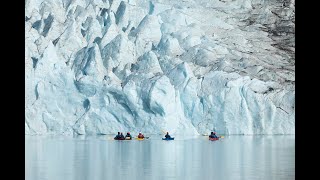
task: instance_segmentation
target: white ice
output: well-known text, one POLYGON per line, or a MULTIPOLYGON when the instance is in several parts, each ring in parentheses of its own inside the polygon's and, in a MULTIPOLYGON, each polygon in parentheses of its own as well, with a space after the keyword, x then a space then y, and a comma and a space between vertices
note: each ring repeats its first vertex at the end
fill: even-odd
POLYGON ((295 2, 290 0, 282 1, 243 0, 239 1, 223 0, 174 0, 109 0, 77 1, 25 0, 25 83, 25 134, 113 134, 119 131, 141 132, 156 134, 168 131, 172 134, 206 134, 213 130, 221 134, 295 134, 295 93, 294 24, 295 2))

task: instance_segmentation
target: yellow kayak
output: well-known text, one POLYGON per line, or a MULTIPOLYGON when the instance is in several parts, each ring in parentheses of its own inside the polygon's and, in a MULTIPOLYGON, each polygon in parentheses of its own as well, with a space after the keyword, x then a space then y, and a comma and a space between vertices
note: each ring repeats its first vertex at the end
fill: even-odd
POLYGON ((144 140, 149 138, 150 137, 146 137, 142 138, 135 137, 136 140, 144 140))

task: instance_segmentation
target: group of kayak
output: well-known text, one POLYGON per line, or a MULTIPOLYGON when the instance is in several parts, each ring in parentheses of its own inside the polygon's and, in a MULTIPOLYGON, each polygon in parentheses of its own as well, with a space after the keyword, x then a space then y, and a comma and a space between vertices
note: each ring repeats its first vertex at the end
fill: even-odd
MULTIPOLYGON (((124 136, 122 132, 120 133, 119 131, 118 134, 113 138, 116 140, 132 140, 132 136, 131 136, 130 132, 127 132, 126 136, 124 136)), ((143 134, 140 132, 139 133, 139 134, 137 138, 144 139, 145 138, 143 134)))
MULTIPOLYGON (((118 133, 114 138, 114 140, 132 140, 132 136, 131 136, 130 132, 127 132, 126 136, 124 136, 122 132, 118 132, 118 133)), ((209 136, 209 140, 213 141, 218 140, 219 140, 220 137, 217 136, 215 132, 211 132, 211 134, 209 136)), ((138 140, 142 140, 147 139, 150 137, 145 137, 140 131, 138 135, 136 138, 138 140)), ((164 138, 161 139, 164 140, 174 140, 174 137, 171 137, 168 132, 167 132, 164 138)))

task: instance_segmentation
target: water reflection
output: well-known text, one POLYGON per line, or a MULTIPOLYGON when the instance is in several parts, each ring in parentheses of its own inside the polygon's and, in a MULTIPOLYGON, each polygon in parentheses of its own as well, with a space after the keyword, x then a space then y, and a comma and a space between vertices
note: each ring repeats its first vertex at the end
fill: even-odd
POLYGON ((101 136, 55 137, 34 137, 26 136, 25 154, 26 156, 26 180, 53 180, 57 179, 76 180, 88 180, 123 179, 156 180, 181 179, 185 180, 200 179, 230 179, 234 180, 257 179, 295 179, 295 141, 294 136, 230 136, 215 142, 210 141, 205 137, 200 137, 183 139, 177 136, 175 141, 162 141, 160 136, 154 135, 149 140, 141 141, 113 141, 111 136, 101 136))

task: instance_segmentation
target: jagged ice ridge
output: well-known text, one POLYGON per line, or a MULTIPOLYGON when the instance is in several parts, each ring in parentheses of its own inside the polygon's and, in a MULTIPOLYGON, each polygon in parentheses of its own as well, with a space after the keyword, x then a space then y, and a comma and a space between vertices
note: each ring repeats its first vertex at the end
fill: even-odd
POLYGON ((172 134, 205 134, 213 130, 221 134, 295 134, 295 40, 294 36, 295 20, 295 2, 286 0, 273 0, 269 1, 257 0, 149 0, 25 0, 25 134, 113 134, 118 131, 157 133, 168 131, 172 134))

